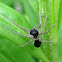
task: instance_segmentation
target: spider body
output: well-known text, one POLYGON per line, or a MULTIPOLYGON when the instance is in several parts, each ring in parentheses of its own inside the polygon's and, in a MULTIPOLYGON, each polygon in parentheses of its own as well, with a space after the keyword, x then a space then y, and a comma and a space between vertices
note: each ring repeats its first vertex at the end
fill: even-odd
POLYGON ((30 32, 30 34, 34 36, 35 39, 39 34, 39 32, 35 29, 31 29, 30 32))
POLYGON ((42 42, 38 40, 40 39, 36 39, 34 42, 34 46, 36 47, 40 47, 41 43, 42 42))

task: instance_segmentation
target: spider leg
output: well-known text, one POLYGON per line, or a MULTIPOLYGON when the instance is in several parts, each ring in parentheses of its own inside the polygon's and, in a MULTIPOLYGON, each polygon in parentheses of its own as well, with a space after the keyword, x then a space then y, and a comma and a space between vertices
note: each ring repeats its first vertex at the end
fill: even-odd
POLYGON ((42 22, 41 17, 41 12, 39 10, 39 12, 40 24, 37 28, 37 29, 41 27, 42 22))
POLYGON ((17 34, 25 37, 32 38, 34 37, 29 35, 24 35, 13 31, 8 28, 7 27, 3 25, 6 29, 15 34, 17 34))
MULTIPOLYGON (((10 19, 6 17, 4 17, 13 23, 26 32, 30 33, 29 32, 29 30, 22 27, 10 19)), ((0 16, 3 18, 1 15, 0 16)))
POLYGON ((52 38, 51 37, 51 41, 43 41, 41 40, 41 36, 39 34, 39 38, 40 42, 45 43, 51 43, 52 42, 52 38))
POLYGON ((40 34, 45 34, 49 32, 54 26, 55 28, 56 22, 52 27, 45 32, 43 33, 41 32, 40 34))
POLYGON ((47 43, 51 43, 53 41, 42 41, 40 42, 47 43))
POLYGON ((18 47, 23 47, 28 44, 32 42, 33 40, 32 38, 32 40, 21 46, 18 47))
POLYGON ((40 17, 45 17, 47 15, 44 15, 40 17))
POLYGON ((41 27, 42 21, 41 17, 45 17, 47 15, 41 16, 41 12, 39 11, 40 23, 40 25, 36 28, 39 29, 41 27))
POLYGON ((20 28, 26 32, 28 32, 30 31, 22 27, 13 21, 9 19, 9 20, 19 27, 20 28))
POLYGON ((46 14, 44 25, 41 32, 41 34, 44 30, 47 18, 47 16, 46 14))

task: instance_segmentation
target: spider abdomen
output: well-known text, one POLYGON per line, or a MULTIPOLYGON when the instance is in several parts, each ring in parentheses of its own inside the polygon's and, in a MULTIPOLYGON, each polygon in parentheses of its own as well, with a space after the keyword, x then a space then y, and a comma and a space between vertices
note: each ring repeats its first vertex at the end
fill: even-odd
POLYGON ((30 32, 30 34, 34 36, 35 39, 39 34, 37 30, 35 29, 31 29, 30 32))
POLYGON ((34 46, 36 47, 40 47, 41 43, 39 40, 40 39, 36 39, 34 42, 34 46))

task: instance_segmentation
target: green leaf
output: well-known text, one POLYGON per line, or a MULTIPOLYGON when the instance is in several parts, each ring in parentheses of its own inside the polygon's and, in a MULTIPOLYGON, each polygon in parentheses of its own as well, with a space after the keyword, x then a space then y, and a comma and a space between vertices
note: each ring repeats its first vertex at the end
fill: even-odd
MULTIPOLYGON (((61 25, 60 24, 62 17, 62 7, 61 9, 62 5, 61 1, 62 1, 62 0, 37 0, 39 1, 39 6, 40 4, 39 9, 41 12, 41 16, 46 15, 48 16, 47 19, 45 30, 45 31, 49 29, 50 27, 54 25, 55 21, 58 21, 56 24, 55 28, 54 28, 49 32, 50 34, 43 35, 43 39, 46 40, 50 41, 51 39, 52 36, 52 43, 50 44, 46 43, 48 44, 44 43, 42 47, 43 47, 44 54, 46 55, 50 62, 56 62, 57 61, 56 52, 57 38, 57 30, 58 32, 57 28, 61 25), (58 24, 58 25, 57 26, 57 24, 58 24)), ((36 9, 34 6, 36 5, 33 6, 33 1, 28 0, 32 3, 31 4, 32 8, 34 8, 35 11, 36 9)), ((44 19, 46 18, 42 18, 42 27, 44 23, 44 19)), ((35 2, 36 2, 36 1, 35 0, 35 2)))
POLYGON ((61 49, 62 43, 62 34, 61 36, 62 30, 62 22, 61 20, 60 30, 59 28, 58 37, 58 43, 57 47, 58 53, 58 62, 61 62, 62 60, 62 47, 61 49))
MULTIPOLYGON (((23 44, 26 44, 24 43, 29 42, 30 39, 27 38, 16 34, 13 34, 13 33, 9 31, 5 28, 1 25, 3 25, 12 30, 16 32, 17 32, 21 33, 25 35, 28 33, 26 33, 21 29, 14 24, 9 20, 7 19, 8 18, 12 20, 18 24, 26 29, 28 28, 31 29, 32 28, 31 24, 27 21, 23 15, 17 12, 11 8, 5 5, 0 3, 0 16, 1 14, 0 19, 0 35, 1 35, 15 43, 20 46, 23 44), (4 17, 8 17, 6 18, 4 17)), ((42 48, 36 48, 32 43, 34 42, 30 43, 31 44, 27 45, 24 47, 23 48, 35 57, 42 60, 47 61, 48 61, 48 60, 41 49, 42 48)), ((18 46, 17 45, 17 47, 18 47, 18 46)))
POLYGON ((38 0, 28 0, 32 7, 35 11, 39 11, 39 5, 38 0))
POLYGON ((16 46, 18 45, 16 45, 12 42, 5 38, 1 36, 0 37, 0 62, 34 62, 34 61, 30 54, 29 54, 23 49, 16 46), (28 58, 28 59, 27 60, 27 58, 28 58), (24 60, 23 61, 23 59, 24 59, 24 60))
POLYGON ((33 26, 37 27, 39 24, 39 16, 38 12, 35 12, 29 3, 28 0, 27 1, 25 0, 22 1, 24 7, 25 13, 24 15, 28 21, 32 24, 32 28, 33 26), (28 4, 28 5, 27 6, 27 4, 28 4))
POLYGON ((62 43, 62 34, 61 36, 62 30, 62 0, 60 0, 60 3, 58 16, 58 31, 59 29, 58 36, 58 43, 57 47, 58 53, 58 62, 61 62, 62 60, 62 47, 61 49, 62 43))
POLYGON ((60 0, 59 10, 58 17, 58 31, 61 23, 62 17, 62 2, 61 4, 62 0, 60 0))
MULTIPOLYGON (((60 0, 40 0, 40 6, 39 10, 41 11, 41 15, 47 15, 48 16, 47 19, 45 30, 45 31, 49 29, 50 27, 54 25, 55 21, 59 20, 58 19, 58 15, 59 11, 58 13, 59 8, 60 0)), ((57 21, 55 28, 52 28, 49 33, 43 36, 43 39, 46 40, 50 41, 52 37, 52 43, 51 44, 47 43, 44 43, 42 47, 43 47, 43 50, 46 56, 47 56, 50 62, 57 62, 57 59, 56 54, 57 56, 56 52, 57 38, 57 23, 58 23, 57 21), (45 53, 45 52, 46 52, 47 53, 45 53)), ((44 20, 43 18, 42 20, 44 20)))

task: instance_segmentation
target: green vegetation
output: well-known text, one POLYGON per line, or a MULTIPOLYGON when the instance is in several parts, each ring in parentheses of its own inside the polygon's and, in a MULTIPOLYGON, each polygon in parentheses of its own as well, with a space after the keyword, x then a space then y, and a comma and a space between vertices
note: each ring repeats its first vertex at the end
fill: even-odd
MULTIPOLYGON (((61 50, 60 46, 62 42, 61 41, 62 38, 60 37, 62 37, 61 32, 62 29, 60 29, 60 32, 59 29, 59 27, 61 27, 60 23, 61 25, 62 16, 61 18, 62 14, 62 7, 61 9, 62 5, 61 3, 62 1, 60 0, 40 0, 40 2, 37 1, 39 0, 17 0, 19 1, 13 0, 1 0, 0 3, 1 1, 0 6, 0 62, 30 62, 28 61, 32 62, 36 62, 34 61, 41 62, 57 62, 57 58, 58 58, 58 62, 61 62, 62 61, 61 57, 62 58, 61 50), (42 43, 41 47, 37 48, 33 45, 33 42, 29 44, 24 47, 20 48, 22 47, 17 47, 20 46, 28 42, 29 42, 30 39, 27 38, 13 33, 9 31, 1 25, 5 25, 8 28, 16 32, 21 33, 25 35, 28 34, 14 24, 9 20, 10 19, 16 22, 16 23, 20 25, 26 29, 29 28, 29 29, 33 28, 34 24, 36 28, 39 24, 39 9, 41 12, 41 16, 46 15, 48 15, 46 26, 44 31, 45 31, 51 27, 53 24, 54 26, 55 21, 57 21, 57 23, 55 27, 48 33, 45 35, 41 35, 42 40, 50 41, 52 37, 52 43, 42 43), (14 4, 16 3, 20 4, 21 9, 20 12, 22 13, 17 12, 14 8, 14 4), (59 36, 58 34, 58 30, 59 32, 59 36), (57 43, 58 41, 58 45, 57 47, 57 43), (58 51, 59 53, 56 52, 58 51), (9 19, 7 19, 8 17, 9 19)), ((44 22, 45 17, 43 17, 42 20, 42 27, 39 29, 42 29, 44 22)))

